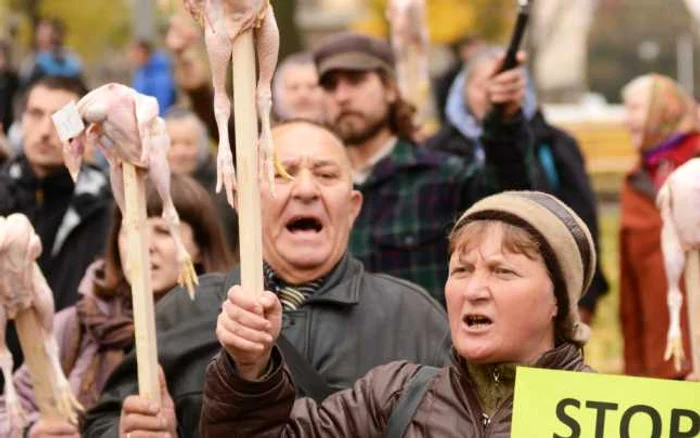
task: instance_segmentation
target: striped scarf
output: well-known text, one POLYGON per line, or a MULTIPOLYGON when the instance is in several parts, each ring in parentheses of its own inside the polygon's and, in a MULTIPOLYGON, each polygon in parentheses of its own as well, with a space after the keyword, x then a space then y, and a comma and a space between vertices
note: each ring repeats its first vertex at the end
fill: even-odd
POLYGON ((300 309, 309 297, 319 290, 325 281, 325 276, 313 281, 305 283, 301 285, 292 285, 286 282, 278 276, 268 264, 265 262, 263 267, 266 284, 266 288, 277 295, 282 305, 284 311, 292 311, 300 309))

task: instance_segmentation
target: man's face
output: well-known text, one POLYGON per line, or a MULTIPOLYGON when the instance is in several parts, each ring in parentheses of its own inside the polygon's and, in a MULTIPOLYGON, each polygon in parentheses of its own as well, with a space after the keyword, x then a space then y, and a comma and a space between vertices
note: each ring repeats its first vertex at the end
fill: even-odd
POLYGON ((332 71, 326 75, 321 85, 324 90, 324 105, 328 122, 334 127, 347 145, 351 146, 360 145, 372 138, 388 126, 388 121, 390 105, 397 101, 397 93, 394 87, 385 85, 377 72, 353 71, 332 71))
POLYGON ((497 62, 494 60, 480 63, 474 67, 470 73, 465 87, 466 99, 469 109, 472 114, 477 120, 482 121, 490 109, 491 105, 488 96, 488 85, 490 77, 494 70, 497 62))
POLYGON ((77 100, 79 96, 71 92, 63 90, 53 90, 40 85, 32 89, 27 100, 26 108, 23 114, 22 124, 24 139, 24 152, 37 177, 43 177, 63 165, 62 144, 51 118, 52 114, 73 100, 77 100))
POLYGON ((181 174, 190 175, 196 170, 199 147, 199 143, 202 138, 200 128, 196 120, 191 117, 186 118, 166 120, 167 130, 171 143, 168 153, 168 159, 171 169, 174 173, 181 174))
POLYGON ((283 115, 287 118, 300 118, 319 121, 323 118, 323 93, 318 83, 318 75, 314 64, 304 64, 302 65, 294 65, 285 69, 281 78, 282 94, 279 98, 283 115))
POLYGON ((275 182, 276 197, 272 196, 267 186, 263 184, 262 191, 263 236, 264 258, 278 274, 288 282, 300 283, 312 280, 327 274, 338 262, 346 252, 350 230, 361 208, 362 198, 358 191, 353 190, 350 165, 344 147, 338 139, 324 129, 305 123, 294 123, 275 128, 273 132, 277 155, 285 168, 294 179, 290 181, 278 176, 275 182))
POLYGON ((48 50, 52 48, 53 38, 54 32, 53 25, 48 21, 41 21, 38 26, 36 32, 36 44, 38 50, 48 50))

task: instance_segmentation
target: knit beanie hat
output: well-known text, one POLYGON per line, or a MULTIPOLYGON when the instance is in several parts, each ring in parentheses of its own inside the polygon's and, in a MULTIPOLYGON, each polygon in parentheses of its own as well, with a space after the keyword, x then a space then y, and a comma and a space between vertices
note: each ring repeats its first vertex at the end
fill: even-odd
POLYGON ((527 191, 510 191, 488 197, 476 203, 461 216, 453 228, 453 233, 471 221, 482 220, 498 220, 521 228, 524 222, 535 231, 533 236, 546 251, 542 251, 546 263, 556 271, 551 273, 553 277, 563 280, 569 304, 566 320, 567 333, 563 334, 566 339, 578 345, 584 345, 590 336, 590 328, 581 322, 578 311, 578 302, 589 287, 594 275, 596 263, 596 250, 590 233, 584 222, 567 206, 553 196, 541 192, 527 191))

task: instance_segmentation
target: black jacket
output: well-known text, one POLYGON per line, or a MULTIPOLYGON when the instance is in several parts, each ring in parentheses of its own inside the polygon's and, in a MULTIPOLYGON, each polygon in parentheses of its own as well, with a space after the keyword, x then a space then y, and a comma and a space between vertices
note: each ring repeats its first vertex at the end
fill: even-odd
MULTIPOLYGON (((586 171, 584 158, 576 140, 565 132, 547 123, 539 110, 529 121, 529 128, 534 139, 535 155, 539 157, 544 148, 549 148, 552 158, 558 181, 553 183, 539 158, 532 161, 531 165, 535 167, 533 174, 535 179, 533 189, 552 194, 561 200, 579 215, 588 227, 599 252, 599 235, 597 217, 596 199, 586 171)), ((467 138, 455 127, 448 122, 437 134, 426 143, 427 147, 461 156, 468 161, 476 160, 476 145, 473 139, 467 138)), ((587 294, 582 298, 579 304, 589 310, 594 311, 599 298, 607 293, 609 287, 602 270, 599 256, 595 276, 587 294)))
POLYGON ((208 158, 197 167, 192 175, 210 194, 218 213, 225 231, 227 240, 232 251, 238 256, 239 244, 238 217, 236 212, 228 203, 223 189, 219 194, 215 192, 216 187, 217 171, 215 159, 211 154, 208 158))
MULTIPOLYGON (((41 239, 43 249, 38 264, 44 274, 53 293, 56 312, 77 302, 79 284, 88 266, 102 253, 111 219, 111 195, 107 178, 99 169, 87 165, 83 166, 77 184, 73 183, 68 171, 63 168, 47 178, 37 179, 25 157, 20 155, 0 169, 0 217, 19 212, 27 216, 41 239)), ((13 353, 15 367, 21 365, 23 356, 13 327, 8 326, 8 345, 13 353)))
MULTIPOLYGON (((430 365, 441 366, 449 361, 449 331, 445 313, 422 289, 410 283, 389 276, 365 273, 362 263, 346 255, 320 288, 299 310, 283 313, 282 333, 310 363, 334 390, 346 389, 373 367, 399 359, 403 359, 430 365)), ((174 401, 180 437, 199 437, 199 422, 205 373, 208 364, 221 349, 215 335, 216 320, 229 288, 239 282, 239 273, 237 269, 227 277, 223 275, 206 275, 201 278, 196 300, 192 303, 183 289, 173 291, 159 302, 156 309, 156 317, 159 361, 165 373, 169 391, 174 401)), ((117 437, 122 400, 129 395, 137 393, 136 361, 132 351, 111 376, 97 405, 87 413, 83 437, 117 437)))

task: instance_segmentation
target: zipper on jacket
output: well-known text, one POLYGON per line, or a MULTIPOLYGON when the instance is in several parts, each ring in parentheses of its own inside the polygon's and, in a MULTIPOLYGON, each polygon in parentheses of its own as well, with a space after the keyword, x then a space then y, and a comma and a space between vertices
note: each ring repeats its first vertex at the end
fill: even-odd
MULTIPOLYGON (((493 419, 486 414, 487 413, 482 412, 482 424, 484 431, 487 431, 490 424, 492 420, 493 419)), ((492 377, 496 387, 500 384, 501 375, 498 369, 494 368, 492 372, 492 377)))
POLYGON ((42 206, 44 203, 44 193, 43 189, 37 189, 35 192, 35 203, 40 206, 42 206))

